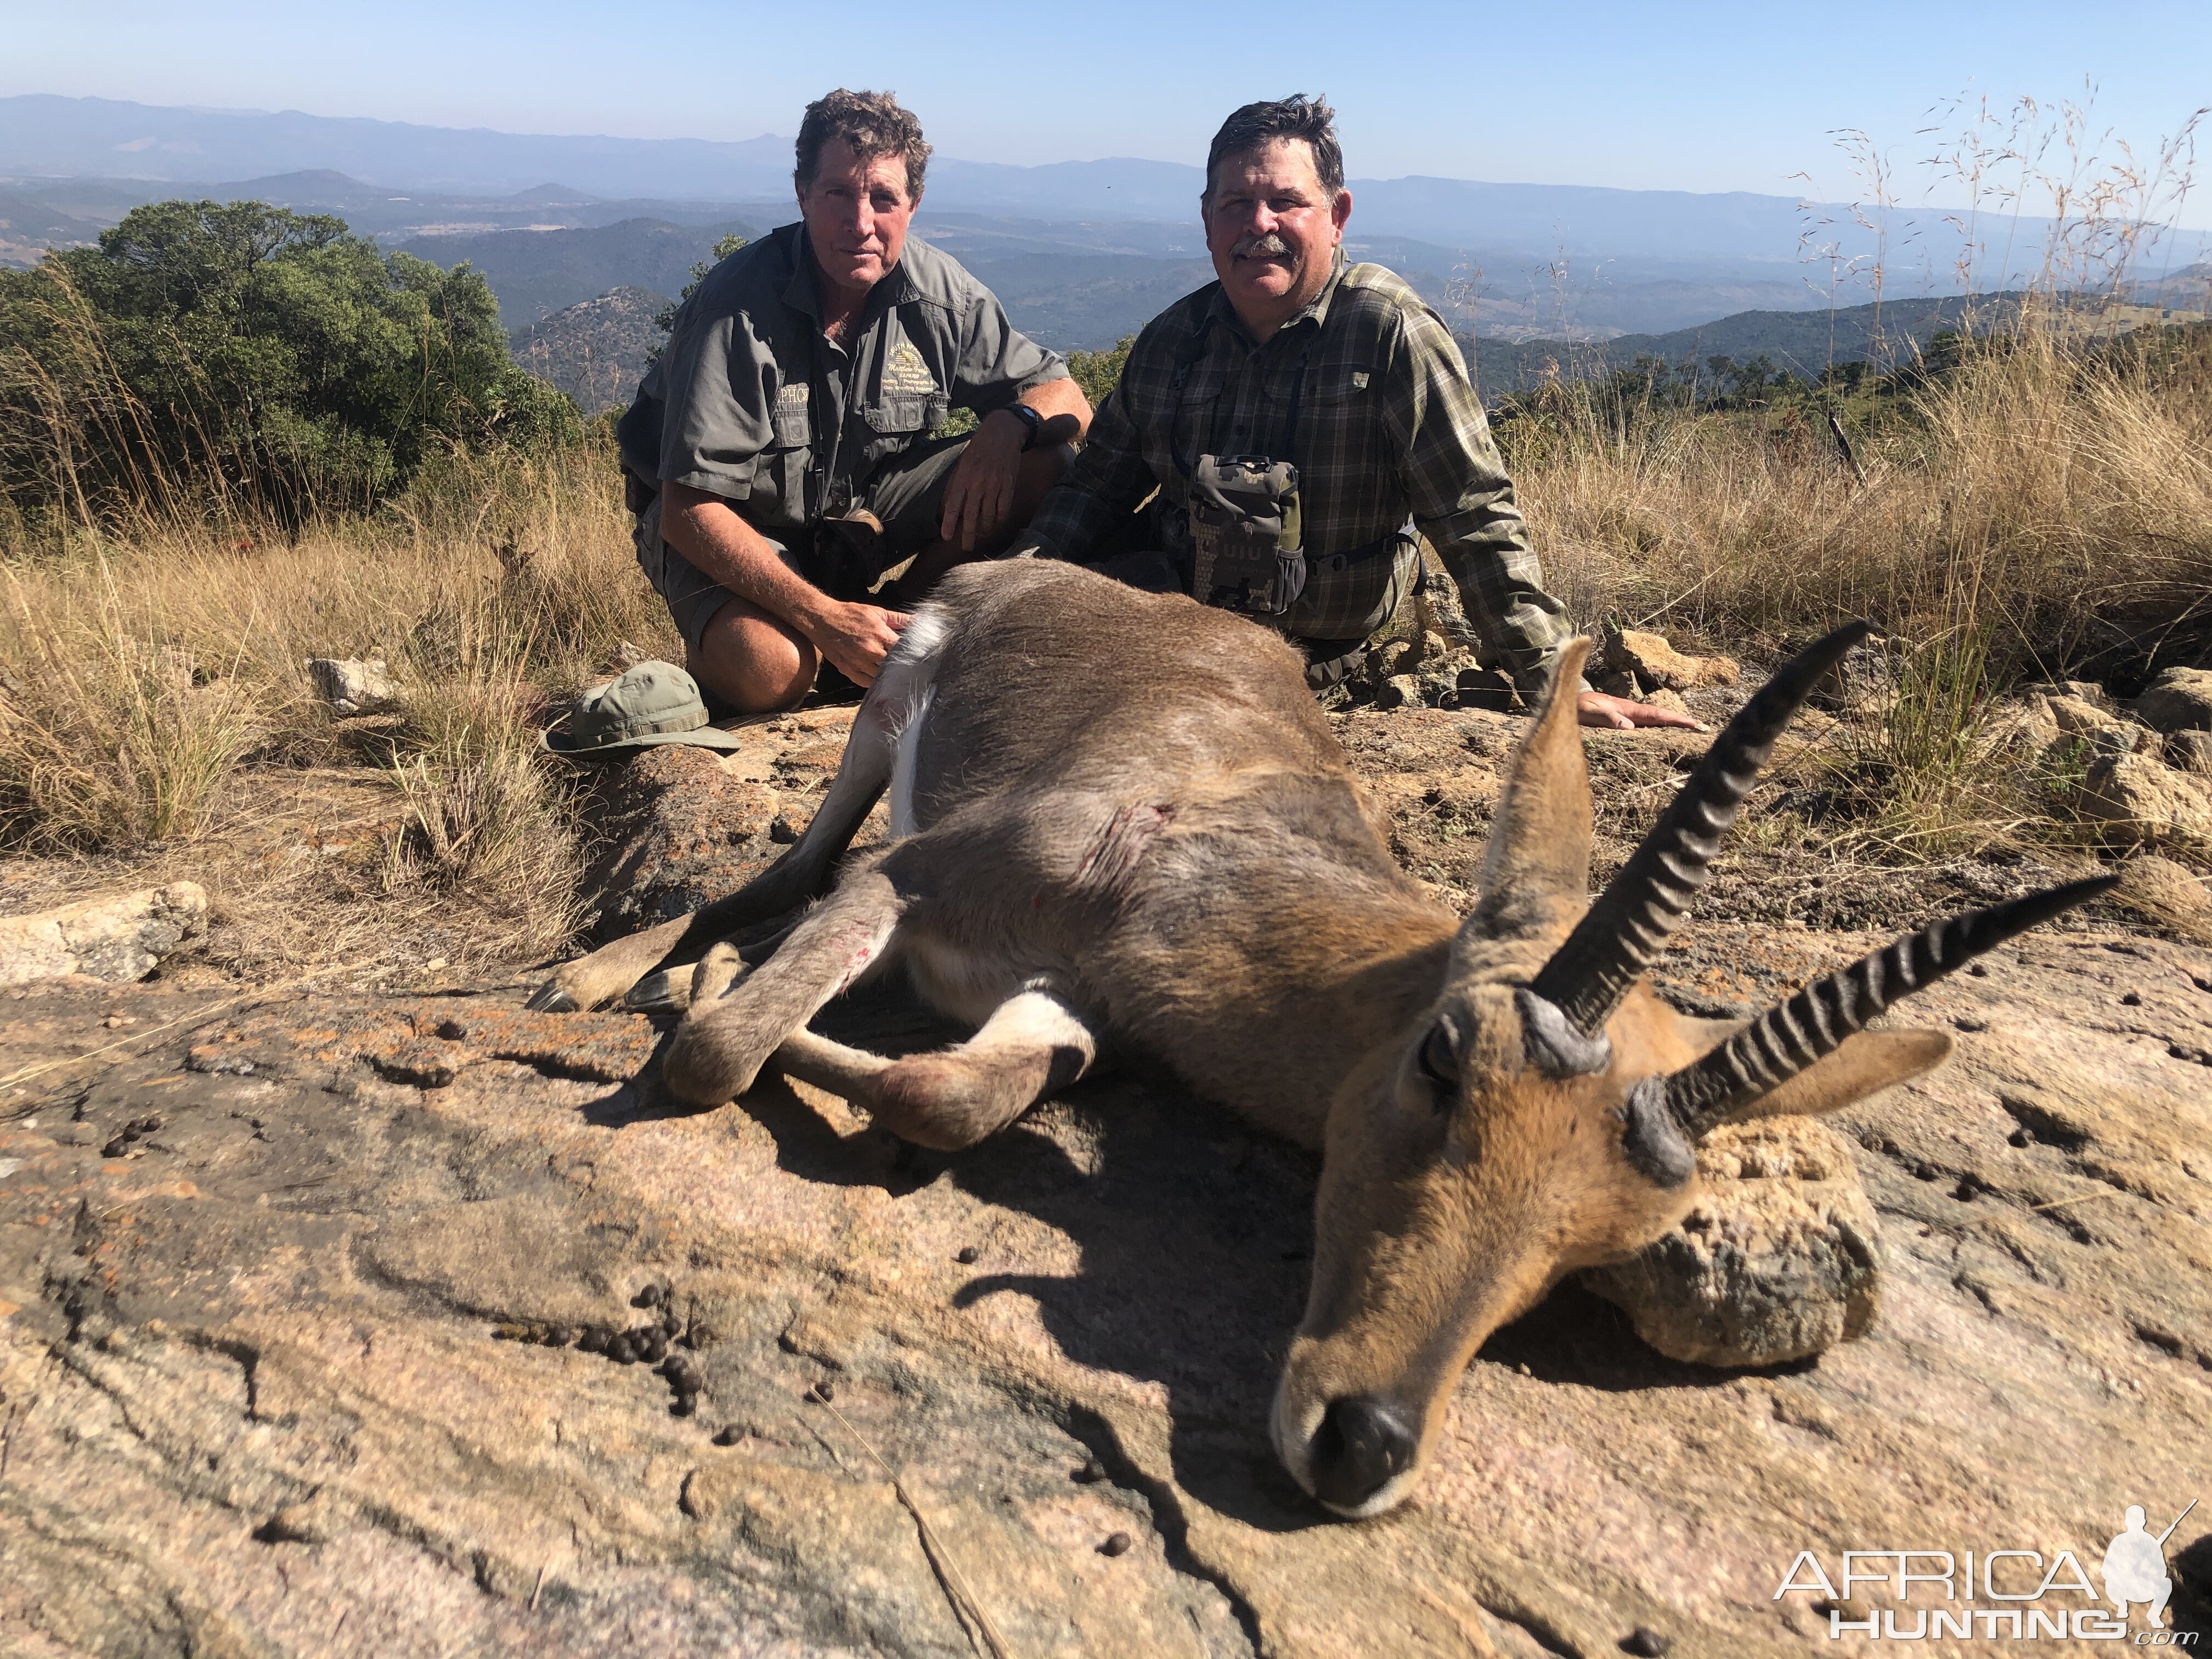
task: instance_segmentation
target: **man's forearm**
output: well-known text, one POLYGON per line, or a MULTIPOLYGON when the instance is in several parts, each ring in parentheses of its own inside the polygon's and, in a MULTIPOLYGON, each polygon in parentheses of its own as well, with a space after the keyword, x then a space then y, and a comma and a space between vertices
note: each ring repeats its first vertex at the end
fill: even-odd
POLYGON ((1093 411, 1080 386, 1071 377, 1065 376, 1037 384, 1021 394, 1018 401, 1046 418, 1048 424, 1043 435, 1049 441, 1079 441, 1088 433, 1093 411), (1064 420, 1060 429, 1050 425, 1058 416, 1073 421, 1073 429, 1066 429, 1064 420))
POLYGON ((825 595, 785 564, 775 548, 720 497, 672 482, 663 486, 661 536, 698 569, 732 593, 778 617, 810 637, 821 622, 828 602, 825 595))

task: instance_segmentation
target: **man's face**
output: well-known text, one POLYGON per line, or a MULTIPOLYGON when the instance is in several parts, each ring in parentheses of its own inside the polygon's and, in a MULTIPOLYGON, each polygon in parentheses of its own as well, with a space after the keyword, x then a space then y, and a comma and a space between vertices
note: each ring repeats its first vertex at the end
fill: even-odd
POLYGON ((1302 139, 1276 138, 1249 151, 1224 157, 1217 165, 1203 210, 1209 252, 1230 301, 1248 329, 1264 339, 1309 304, 1326 285, 1352 201, 1348 191, 1329 195, 1320 182, 1311 144, 1302 139))
POLYGON ((830 284, 850 294, 865 294, 898 263, 916 203, 908 193, 906 162, 901 155, 861 156, 842 137, 835 137, 823 145, 812 181, 798 191, 799 203, 818 268, 830 284))

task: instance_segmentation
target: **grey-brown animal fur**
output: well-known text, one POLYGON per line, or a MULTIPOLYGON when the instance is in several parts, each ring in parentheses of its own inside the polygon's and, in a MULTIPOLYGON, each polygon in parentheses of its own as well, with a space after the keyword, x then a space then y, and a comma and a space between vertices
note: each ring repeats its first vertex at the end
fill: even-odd
MULTIPOLYGON (((946 1149, 973 1144, 1113 1052, 1142 1056, 1264 1127, 1323 1152, 1311 1297, 1290 1350, 1270 1425, 1279 1456, 1302 1485, 1340 1514, 1376 1514, 1410 1492, 1474 1348, 1571 1270, 1622 1259, 1672 1230, 1698 1196, 1687 1145, 1729 1117, 1832 1110, 1939 1064, 1950 1049, 1942 1033, 1859 1030, 1859 1012, 1808 1035, 1710 1121, 1670 1115, 1666 1086, 1743 1027, 1678 1015, 1640 977, 1655 932, 1584 1032, 1530 988, 1589 907, 1590 799, 1571 688, 1588 643, 1571 644, 1507 775, 1476 910, 1463 923, 1399 869, 1288 645, 1240 618, 1059 564, 1024 562, 957 568, 918 615, 860 708, 838 776, 815 820, 779 862, 732 898, 568 964, 532 1001, 542 1008, 637 1005, 687 1011, 664 1065, 672 1091, 704 1106, 740 1096, 767 1065, 844 1095, 906 1139, 946 1149), (894 1061, 836 1044, 805 1029, 824 1002, 896 962, 933 1005, 980 1028, 964 1045, 894 1061), (847 864, 841 881, 752 967, 726 938, 817 896, 884 787, 892 787, 892 842, 847 864)), ((1732 725, 1686 788, 1722 824, 1818 664, 1808 653, 1732 725)), ((1659 915, 1638 895, 1609 890, 1601 909, 1659 915)), ((2027 924, 1990 912, 1973 948, 2027 924)))

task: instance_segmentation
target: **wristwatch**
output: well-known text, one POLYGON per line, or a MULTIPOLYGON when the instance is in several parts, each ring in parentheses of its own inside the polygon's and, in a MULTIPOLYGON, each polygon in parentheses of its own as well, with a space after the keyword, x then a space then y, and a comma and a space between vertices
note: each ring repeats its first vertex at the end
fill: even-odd
POLYGON ((1022 447, 1023 452, 1026 453, 1036 446, 1040 437, 1044 422, 1044 417, 1036 410, 1020 403, 1007 406, 1009 412, 1022 419, 1026 429, 1022 447))

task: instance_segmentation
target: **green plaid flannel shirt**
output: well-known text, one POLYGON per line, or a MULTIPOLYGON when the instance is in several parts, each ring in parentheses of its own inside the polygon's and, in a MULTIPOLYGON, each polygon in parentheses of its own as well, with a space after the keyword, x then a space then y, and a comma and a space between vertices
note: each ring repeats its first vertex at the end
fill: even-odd
POLYGON ((1418 570, 1419 550, 1407 538, 1389 553, 1349 562, 1344 556, 1390 537, 1409 518, 1443 560, 1491 661, 1526 687, 1539 684, 1570 631, 1560 604, 1543 589, 1541 571, 1462 356, 1443 322, 1399 276, 1377 264, 1342 264, 1308 309, 1259 347, 1252 344, 1217 282, 1184 298, 1146 326, 1133 345, 1118 386, 1102 405, 1069 480, 1049 493, 1018 551, 1081 562, 1115 550, 1102 545, 1158 486, 1151 538, 1176 551, 1187 491, 1182 468, 1200 453, 1261 453, 1298 466, 1309 580, 1300 600, 1280 622, 1285 634, 1307 641, 1361 639, 1385 624, 1418 570), (1294 380, 1304 374, 1296 434, 1285 445, 1294 380))

